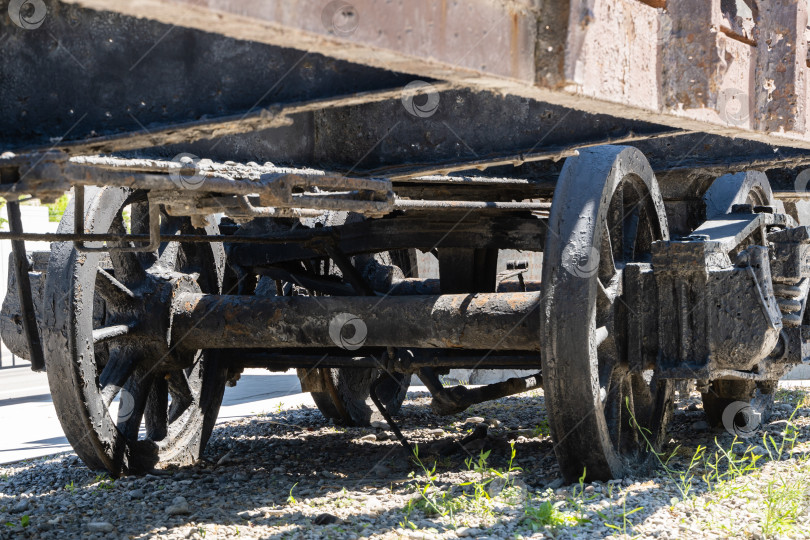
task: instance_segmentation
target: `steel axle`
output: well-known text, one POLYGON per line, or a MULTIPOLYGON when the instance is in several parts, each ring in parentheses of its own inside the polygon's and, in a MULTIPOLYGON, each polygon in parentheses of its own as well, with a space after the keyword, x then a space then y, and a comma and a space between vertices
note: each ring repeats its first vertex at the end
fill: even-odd
POLYGON ((527 351, 539 349, 539 292, 393 297, 310 297, 304 296, 282 297, 232 296, 188 293, 177 294, 172 307, 171 344, 190 349, 229 348, 263 348, 340 347, 351 350, 367 347, 441 348, 527 351))

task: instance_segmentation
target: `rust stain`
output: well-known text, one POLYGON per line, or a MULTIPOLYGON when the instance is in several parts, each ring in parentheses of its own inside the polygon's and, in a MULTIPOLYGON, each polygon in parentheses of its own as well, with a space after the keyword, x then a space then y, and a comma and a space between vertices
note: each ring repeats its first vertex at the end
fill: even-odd
POLYGON ((755 47, 757 46, 757 42, 749 38, 736 32, 727 26, 721 25, 719 27, 719 31, 731 39, 735 40, 750 46, 755 47))
POLYGON ((510 48, 511 65, 510 67, 512 76, 516 78, 519 76, 520 55, 519 38, 520 31, 519 26, 519 19, 517 13, 511 12, 510 48))
POLYGON ((516 310, 522 306, 523 302, 523 297, 519 294, 508 294, 506 298, 507 303, 511 309, 516 310))
POLYGON ((665 9, 667 4, 666 0, 636 0, 638 1, 649 6, 654 8, 665 9))
POLYGON ((466 298, 466 295, 453 295, 448 299, 450 300, 449 305, 450 310, 454 311, 459 312, 462 305, 466 298))
POLYGON ((276 309, 273 313, 272 315, 267 321, 268 324, 276 323, 281 321, 283 316, 282 311, 281 309, 276 309))

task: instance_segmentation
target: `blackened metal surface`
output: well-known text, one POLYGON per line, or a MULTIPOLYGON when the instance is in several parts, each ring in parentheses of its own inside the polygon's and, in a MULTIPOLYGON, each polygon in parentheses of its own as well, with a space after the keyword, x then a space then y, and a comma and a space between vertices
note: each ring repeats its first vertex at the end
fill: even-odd
MULTIPOLYGON (((7 16, 0 19, 0 51, 0 77, 4 81, 0 108, 0 146, 7 148, 39 144, 52 145, 59 136, 68 141, 123 131, 149 131, 156 125, 198 120, 206 116, 249 113, 272 104, 291 102, 404 86, 413 78, 381 69, 368 68, 293 49, 266 45, 220 36, 211 25, 208 32, 49 1, 47 15, 41 27, 31 31, 15 26, 7 16)), ((297 154, 313 142, 293 137, 264 142, 266 152, 297 154)))
MULTIPOLYGON (((37 312, 29 275, 30 265, 23 239, 12 240, 12 250, 13 270, 16 283, 16 290, 23 332, 33 371, 45 371, 45 366, 44 354, 37 319, 37 312)), ((20 213, 19 202, 13 199, 7 202, 9 227, 11 234, 20 234, 24 232, 20 213)), ((1 173, 0 183, 4 184, 18 182, 17 171, 2 168, 1 173)))
POLYGON ((223 348, 323 347, 345 345, 340 332, 347 324, 361 334, 350 334, 366 347, 382 346, 424 348, 515 350, 540 350, 537 308, 541 293, 496 293, 472 295, 362 297, 275 297, 225 296, 192 294, 180 295, 174 300, 171 332, 173 344, 192 349, 223 348))

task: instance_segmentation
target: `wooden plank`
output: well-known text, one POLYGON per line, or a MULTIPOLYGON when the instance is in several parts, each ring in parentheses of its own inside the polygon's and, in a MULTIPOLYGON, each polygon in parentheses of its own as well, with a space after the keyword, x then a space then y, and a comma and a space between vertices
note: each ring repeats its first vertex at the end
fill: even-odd
POLYGON ((766 2, 760 2, 760 14, 757 74, 758 84, 755 107, 758 112, 756 129, 764 131, 783 131, 806 137, 808 103, 807 80, 808 69, 806 63, 808 46, 805 32, 807 28, 807 0, 771 0, 766 2))
POLYGON ((67 0, 86 7, 157 20, 165 23, 211 31, 236 38, 296 48, 370 66, 443 79, 455 72, 466 72, 471 78, 481 73, 529 82, 534 79, 534 61, 533 54, 537 26, 530 8, 535 3, 530 0, 467 0, 460 2, 425 0, 410 0, 406 2, 380 2, 373 0, 354 0, 350 2, 315 0, 177 0, 67 0))
POLYGON ((659 10, 634 0, 597 0, 589 3, 589 9, 572 6, 569 21, 565 63, 565 90, 570 93, 614 102, 625 103, 649 110, 660 109, 658 86, 658 58, 659 10))

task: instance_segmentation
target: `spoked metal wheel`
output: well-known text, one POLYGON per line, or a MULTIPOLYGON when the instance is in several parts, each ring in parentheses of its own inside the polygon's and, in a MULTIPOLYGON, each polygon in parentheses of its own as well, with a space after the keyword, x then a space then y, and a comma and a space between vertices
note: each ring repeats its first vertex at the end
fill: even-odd
POLYGON ((779 213, 784 211, 782 203, 776 200, 773 195, 770 183, 765 173, 757 170, 724 175, 714 180, 703 197, 706 219, 712 219, 730 213, 736 204, 748 204, 752 206, 774 206, 779 213))
MULTIPOLYGON (((45 285, 46 320, 43 329, 48 378, 56 410, 66 435, 79 457, 91 468, 104 469, 115 475, 145 471, 168 464, 188 464, 198 459, 213 428, 223 394, 227 371, 213 352, 168 349, 166 332, 169 307, 177 291, 220 293, 225 256, 221 244, 182 244, 171 242, 163 243, 157 253, 109 252, 80 253, 71 242, 53 244, 45 285)), ((88 190, 85 206, 86 231, 91 233, 124 232, 129 217, 133 234, 147 232, 148 203, 144 193, 110 187, 88 190)), ((168 235, 194 231, 187 218, 174 218, 161 213, 161 234, 168 235)), ((74 218, 71 206, 60 223, 59 232, 72 232, 74 218)), ((216 234, 216 226, 211 225, 204 232, 216 234)))
POLYGON ((556 455, 563 475, 569 481, 575 481, 585 470, 588 480, 620 478, 647 466, 650 456, 644 436, 654 445, 660 444, 671 409, 672 399, 671 383, 658 379, 654 366, 631 362, 627 348, 627 323, 629 314, 624 291, 635 284, 625 279, 628 263, 650 261, 652 241, 669 238, 662 198, 649 165, 641 152, 631 147, 604 146, 586 150, 567 160, 557 184, 549 221, 543 264, 542 361, 545 399, 556 455))
MULTIPOLYGON (((304 369, 298 370, 300 376, 319 378, 322 386, 327 391, 312 391, 311 395, 320 412, 326 417, 344 425, 355 426, 369 426, 375 409, 370 394, 372 385, 379 379, 383 379, 377 388, 377 393, 380 401, 391 415, 399 412, 407 393, 410 377, 401 373, 388 373, 382 369, 368 368, 315 368, 311 374, 304 369)), ((388 266, 394 265, 389 253, 380 253, 375 255, 355 256, 352 261, 355 268, 362 269, 367 265, 388 266)), ((351 343, 358 329, 350 324, 340 330, 347 343, 351 343)), ((322 267, 327 275, 341 274, 327 259, 322 267)))
MULTIPOLYGON (((390 414, 396 414, 400 409, 407 393, 410 377, 400 373, 388 373, 381 369, 367 368, 313 368, 315 369, 297 369, 302 384, 306 385, 305 381, 317 379, 322 391, 310 391, 312 398, 321 413, 326 417, 344 425, 357 426, 366 426, 370 424, 374 410, 374 406, 370 397, 371 386, 379 379, 383 379, 377 388, 377 393, 380 400, 390 414)), ((391 269, 400 272, 392 253, 384 252, 375 254, 358 255, 350 258, 354 267, 367 274, 375 274, 375 268, 382 272, 391 269)), ((328 226, 338 226, 363 219, 361 215, 347 212, 331 212, 318 220, 328 226)), ((342 274, 333 261, 327 258, 314 265, 310 262, 310 266, 317 266, 322 275, 338 277, 342 274)), ((357 328, 350 324, 339 330, 350 334, 341 336, 351 342, 357 328)), ((310 219, 308 225, 313 226, 315 221, 310 219)))
POLYGON ((395 414, 399 411, 406 396, 409 384, 404 374, 397 373, 389 375, 381 370, 362 368, 328 368, 316 370, 317 376, 327 378, 323 384, 333 384, 334 392, 310 392, 320 412, 326 417, 343 424, 355 426, 368 426, 373 414, 373 405, 370 398, 371 385, 380 377, 384 378, 377 390, 381 402, 390 414, 395 414))

